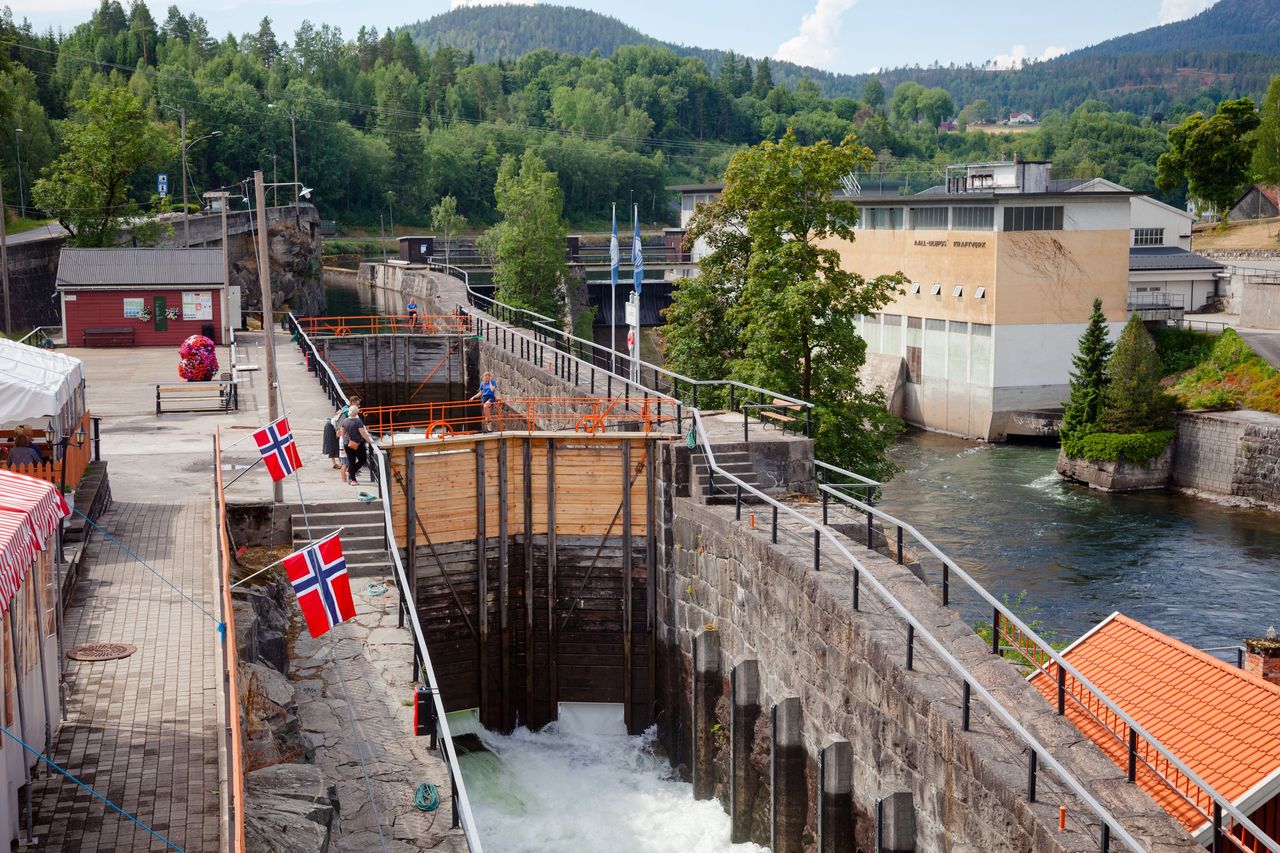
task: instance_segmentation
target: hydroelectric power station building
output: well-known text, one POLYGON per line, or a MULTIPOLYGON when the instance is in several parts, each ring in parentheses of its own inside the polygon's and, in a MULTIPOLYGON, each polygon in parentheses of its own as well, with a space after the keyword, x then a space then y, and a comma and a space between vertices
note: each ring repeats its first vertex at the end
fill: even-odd
MULTIPOLYGON (((1093 299, 1100 298, 1114 338, 1133 309, 1163 320, 1218 295, 1220 265, 1190 254, 1191 216, 1143 195, 1103 180, 1053 179, 1048 162, 1017 161, 949 166, 944 183, 914 195, 866 193, 853 182, 843 195, 860 208, 854 241, 832 240, 846 268, 868 278, 901 270, 911 282, 880 314, 857 318, 877 380, 883 380, 894 411, 916 426, 964 437, 998 441, 1008 436, 1052 433, 1068 391, 1071 358, 1090 317, 1093 299)), ((682 226, 686 226, 698 203, 715 199, 721 185, 673 187, 682 194, 682 226)), ((700 241, 692 247, 691 260, 695 265, 707 247, 700 241)))

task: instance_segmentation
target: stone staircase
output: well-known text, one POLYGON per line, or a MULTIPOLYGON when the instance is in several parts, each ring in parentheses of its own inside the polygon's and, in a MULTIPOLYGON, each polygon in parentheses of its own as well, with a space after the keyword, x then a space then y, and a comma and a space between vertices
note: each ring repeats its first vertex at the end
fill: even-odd
MULTIPOLYGON (((715 505, 732 504, 736 501, 737 483, 717 474, 713 479, 706 455, 699 449, 691 454, 691 477, 693 490, 700 495, 705 503, 715 505)), ((712 450, 719 469, 738 478, 744 483, 756 488, 762 488, 748 452, 739 450, 723 450, 712 445, 712 450)), ((744 490, 743 503, 762 503, 761 498, 744 490)))
POLYGON ((393 570, 385 545, 383 509, 380 501, 366 502, 349 501, 309 504, 305 515, 297 510, 292 516, 293 548, 302 548, 307 542, 321 537, 341 528, 340 536, 350 576, 357 578, 378 578, 390 576, 393 570), (308 537, 307 521, 311 523, 308 537))

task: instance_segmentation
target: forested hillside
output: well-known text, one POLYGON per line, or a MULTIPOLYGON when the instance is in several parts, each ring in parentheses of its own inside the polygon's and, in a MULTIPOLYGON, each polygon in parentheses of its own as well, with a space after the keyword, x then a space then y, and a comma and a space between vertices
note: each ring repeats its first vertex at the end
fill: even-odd
MULTIPOLYGON (((984 98, 999 112, 1070 110, 1093 98, 1141 114, 1171 111, 1208 91, 1205 105, 1234 94, 1260 98, 1280 62, 1280 0, 1220 0, 1216 5, 1192 18, 1121 37, 1017 70, 997 71, 975 66, 921 66, 886 69, 877 75, 889 88, 908 80, 945 88, 960 104, 984 98)), ((478 61, 512 60, 539 48, 585 55, 597 50, 606 57, 625 44, 659 44, 656 40, 615 19, 587 10, 542 4, 534 6, 463 7, 408 26, 415 40, 433 47, 446 44, 475 52, 478 61)), ((775 61, 771 67, 773 80, 793 86, 806 76, 817 83, 826 97, 858 97, 870 76, 833 74, 775 61)), ((713 72, 733 53, 667 44, 677 55, 702 58, 713 72)))
MULTIPOLYGON (((1103 176, 1142 191, 1154 191, 1156 159, 1165 149, 1167 128, 1194 109, 1215 107, 1211 89, 1165 109, 1165 116, 1117 111, 1099 100, 1084 100, 1070 111, 1047 111, 1039 128, 1026 133, 938 131, 939 122, 953 115, 972 126, 1000 113, 1000 103, 933 85, 932 71, 890 87, 870 78, 850 96, 826 98, 815 80, 780 83, 769 64, 722 54, 714 71, 700 59, 654 45, 622 46, 606 57, 533 51, 512 62, 475 63, 466 51, 445 44, 433 49, 417 45, 408 32, 362 28, 350 40, 334 27, 306 23, 290 36, 275 34, 268 19, 254 32, 217 39, 208 21, 173 7, 157 20, 142 1, 125 9, 115 0, 103 0, 96 13, 65 36, 39 32, 0 18, 0 157, 8 203, 32 206, 31 184, 61 152, 89 96, 103 87, 127 87, 154 123, 162 123, 173 144, 155 148, 166 162, 145 163, 132 175, 132 197, 146 208, 154 204, 155 173, 167 172, 178 195, 178 116, 186 111, 192 198, 213 187, 237 187, 257 168, 291 181, 290 115, 296 120, 299 181, 315 189, 314 199, 326 216, 376 226, 379 219, 425 226, 431 206, 449 194, 473 227, 497 220, 493 188, 502 156, 532 149, 556 172, 564 193, 566 218, 577 228, 604 225, 612 202, 637 201, 647 222, 674 221, 668 184, 719 178, 732 152, 793 129, 803 144, 855 135, 877 155, 875 186, 912 192, 938 182, 945 163, 1018 156, 1053 159, 1058 175, 1103 176), (15 155, 22 155, 20 184, 15 155)), ((1041 67, 992 79, 1036 79, 1041 67)), ((1178 204, 1181 189, 1162 196, 1178 204)))

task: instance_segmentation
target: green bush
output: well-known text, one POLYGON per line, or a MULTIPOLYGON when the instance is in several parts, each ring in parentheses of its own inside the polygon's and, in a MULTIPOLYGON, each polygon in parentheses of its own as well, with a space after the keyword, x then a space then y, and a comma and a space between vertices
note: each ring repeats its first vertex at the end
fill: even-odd
POLYGON ((1239 405, 1235 394, 1225 388, 1217 387, 1209 389, 1198 395, 1188 398, 1185 402, 1187 409, 1215 411, 1233 409, 1239 405))
POLYGON ((1216 340, 1207 358, 1180 376, 1171 389, 1176 398, 1189 409, 1220 409, 1243 406, 1253 410, 1280 413, 1280 372, 1261 359, 1234 330, 1226 329, 1216 340))
POLYGON ((1195 367, 1209 358, 1214 347, 1215 337, 1205 333, 1174 327, 1167 327, 1159 330, 1155 336, 1156 345, 1160 361, 1162 375, 1167 376, 1179 374, 1195 367))
POLYGON ((1160 430, 1152 432, 1123 434, 1117 433, 1094 432, 1069 438, 1063 442, 1062 449, 1068 457, 1096 462, 1123 460, 1139 464, 1145 463, 1159 456, 1173 439, 1175 435, 1174 430, 1160 430))

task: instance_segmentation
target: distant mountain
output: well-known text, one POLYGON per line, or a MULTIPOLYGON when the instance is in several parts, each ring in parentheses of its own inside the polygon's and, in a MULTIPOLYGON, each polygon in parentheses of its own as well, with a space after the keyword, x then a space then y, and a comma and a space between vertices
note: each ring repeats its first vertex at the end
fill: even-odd
MULTIPOLYGON (((888 88, 907 80, 946 88, 961 105, 983 97, 1002 112, 1027 110, 1037 115, 1051 109, 1069 110, 1089 99, 1102 99, 1115 107, 1143 114, 1167 110, 1176 104, 1229 95, 1262 96, 1271 77, 1280 72, 1280 0, 1223 0, 1192 18, 1116 38, 1016 70, 996 71, 974 66, 899 67, 876 74, 888 88)), ((434 48, 444 43, 474 54, 477 62, 515 59, 542 47, 559 53, 611 55, 619 46, 637 44, 667 47, 679 55, 701 58, 714 73, 729 52, 661 42, 614 18, 593 11, 543 4, 462 7, 406 27, 416 41, 434 48)), ((808 76, 830 97, 859 97, 868 75, 837 74, 775 60, 771 62, 773 81, 791 86, 808 76)))
MULTIPOLYGON (((610 16, 588 10, 540 3, 533 5, 518 4, 461 7, 404 27, 417 42, 433 49, 445 44, 473 54, 476 61, 482 63, 516 59, 535 50, 546 49, 563 54, 588 55, 597 49, 602 56, 610 56, 623 45, 645 45, 669 48, 678 55, 700 58, 714 72, 728 55, 727 51, 692 47, 660 41, 610 16)), ((774 81, 791 86, 807 77, 817 82, 829 97, 843 95, 854 96, 861 92, 862 79, 787 62, 770 60, 774 81)))

